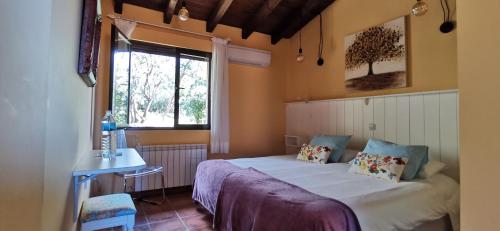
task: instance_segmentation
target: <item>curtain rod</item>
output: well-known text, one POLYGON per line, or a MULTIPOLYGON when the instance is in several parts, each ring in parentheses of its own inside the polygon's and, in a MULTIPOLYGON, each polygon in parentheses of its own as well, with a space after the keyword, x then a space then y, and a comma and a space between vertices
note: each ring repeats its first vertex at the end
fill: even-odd
MULTIPOLYGON (((215 36, 203 33, 194 32, 186 30, 165 26, 154 24, 142 21, 129 19, 121 17, 116 16, 112 14, 107 15, 107 17, 113 20, 115 19, 119 19, 127 21, 154 27, 166 29, 171 30, 178 32, 196 35, 198 36, 212 38, 220 38, 215 36)), ((229 39, 225 39, 229 41, 231 40, 229 39)))

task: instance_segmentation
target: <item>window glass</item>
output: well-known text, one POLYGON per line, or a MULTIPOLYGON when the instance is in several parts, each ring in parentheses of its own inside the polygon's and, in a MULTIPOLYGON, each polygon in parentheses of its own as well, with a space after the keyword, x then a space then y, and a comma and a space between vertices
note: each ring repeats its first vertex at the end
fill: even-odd
POLYGON ((209 64, 208 59, 195 59, 188 56, 180 58, 180 75, 179 118, 179 124, 207 124, 208 118, 208 110, 209 104, 208 99, 209 91, 209 64))
POLYGON ((130 92, 129 117, 129 126, 134 127, 174 127, 175 79, 175 74, 176 58, 162 55, 151 54, 140 52, 132 52, 131 57, 130 92))
MULTIPOLYGON (((123 39, 116 39, 113 46, 112 57, 111 89, 110 96, 111 103, 110 107, 119 127, 148 129, 153 128, 176 129, 209 129, 210 108, 210 54, 204 52, 137 42, 129 42, 123 39)), ((112 37, 121 38, 116 35, 112 37)))
POLYGON ((129 58, 130 52, 114 52, 113 56, 114 60, 114 65, 113 69, 114 75, 112 98, 113 104, 112 111, 118 126, 123 126, 127 125, 128 109, 128 88, 129 58))

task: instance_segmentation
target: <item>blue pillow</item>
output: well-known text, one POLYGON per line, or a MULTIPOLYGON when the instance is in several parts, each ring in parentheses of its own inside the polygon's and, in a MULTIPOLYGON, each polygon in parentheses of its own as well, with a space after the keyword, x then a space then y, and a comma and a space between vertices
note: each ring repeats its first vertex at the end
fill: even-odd
POLYGON ((363 151, 365 153, 383 155, 381 156, 387 155, 407 158, 408 162, 401 177, 402 179, 407 180, 411 180, 415 178, 419 173, 422 168, 428 161, 428 147, 420 145, 400 145, 389 142, 371 138, 368 142, 366 146, 363 151))
POLYGON ((320 136, 314 136, 312 140, 311 139, 310 144, 315 145, 324 146, 328 147, 333 150, 329 158, 329 162, 338 162, 343 154, 349 141, 351 137, 352 136, 334 136, 322 135, 320 136))

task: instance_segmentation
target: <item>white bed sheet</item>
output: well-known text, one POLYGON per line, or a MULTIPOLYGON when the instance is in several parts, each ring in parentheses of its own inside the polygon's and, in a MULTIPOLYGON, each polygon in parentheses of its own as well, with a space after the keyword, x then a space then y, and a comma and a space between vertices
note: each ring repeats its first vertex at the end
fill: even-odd
POLYGON ((363 230, 372 231, 411 230, 424 223, 438 219, 449 213, 455 230, 459 230, 458 222, 459 212, 459 185, 452 179, 442 174, 437 174, 428 179, 420 179, 413 181, 402 181, 398 183, 393 183, 366 176, 347 173, 349 165, 344 163, 320 164, 314 164, 296 160, 296 155, 288 155, 284 156, 276 156, 252 158, 247 158, 228 160, 232 163, 243 168, 252 167, 276 178, 303 188, 313 193, 338 200, 348 205, 356 214, 363 230))

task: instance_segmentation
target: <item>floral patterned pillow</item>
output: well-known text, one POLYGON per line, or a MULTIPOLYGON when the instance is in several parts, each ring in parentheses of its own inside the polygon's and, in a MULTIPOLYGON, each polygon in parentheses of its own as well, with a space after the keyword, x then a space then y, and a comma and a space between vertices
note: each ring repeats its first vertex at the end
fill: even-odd
POLYGON ((329 157, 332 152, 330 148, 322 146, 306 144, 303 144, 303 145, 297 157, 297 160, 301 160, 310 162, 315 163, 319 163, 323 164, 327 163, 329 157))
POLYGON ((401 176, 407 163, 408 163, 408 159, 403 157, 395 157, 383 155, 370 154, 359 152, 356 157, 352 162, 349 173, 355 173, 374 177, 390 181, 395 183, 399 182, 401 176))

